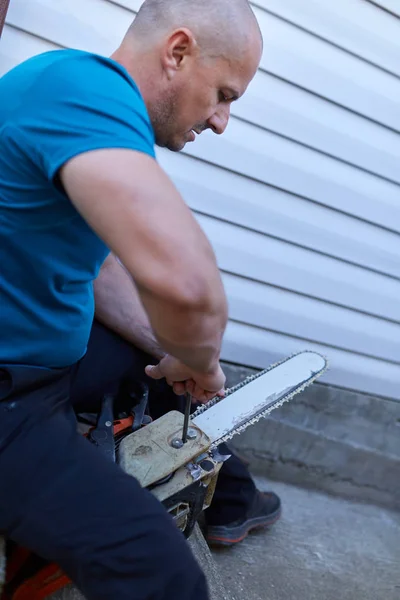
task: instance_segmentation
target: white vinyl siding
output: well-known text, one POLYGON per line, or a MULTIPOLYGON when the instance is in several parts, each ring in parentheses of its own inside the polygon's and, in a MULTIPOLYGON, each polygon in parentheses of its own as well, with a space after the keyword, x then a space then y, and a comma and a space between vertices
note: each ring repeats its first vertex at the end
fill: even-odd
MULTIPOLYGON (((214 246, 229 297, 231 317, 223 349, 223 359, 260 368, 277 359, 305 348, 317 349, 330 359, 330 368, 323 381, 348 388, 400 399, 400 10, 397 0, 257 0, 253 5, 264 35, 264 52, 260 68, 246 95, 232 106, 231 124, 221 138, 207 131, 178 155, 158 148, 158 158, 184 196, 214 246)), ((0 74, 32 55, 59 47, 74 47, 109 55, 119 43, 141 2, 137 0, 85 0, 83 9, 82 0, 12 0, 0 46, 0 74)))

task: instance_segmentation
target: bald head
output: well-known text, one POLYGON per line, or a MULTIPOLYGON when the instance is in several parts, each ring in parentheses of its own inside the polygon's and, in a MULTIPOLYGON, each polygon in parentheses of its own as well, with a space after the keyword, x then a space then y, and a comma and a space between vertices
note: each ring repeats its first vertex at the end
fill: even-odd
POLYGON ((248 1, 244 0, 145 0, 128 32, 128 36, 133 36, 143 44, 152 45, 175 30, 181 28, 187 28, 192 32, 200 49, 204 55, 214 57, 235 58, 251 41, 262 44, 262 38, 258 23, 248 1))
POLYGON ((262 52, 262 39, 257 20, 247 0, 145 0, 121 44, 112 57, 125 67, 138 85, 148 110, 157 144, 175 151, 181 150, 187 142, 194 141, 196 136, 208 128, 218 134, 223 133, 229 121, 231 104, 245 93, 248 85, 257 71, 262 52))

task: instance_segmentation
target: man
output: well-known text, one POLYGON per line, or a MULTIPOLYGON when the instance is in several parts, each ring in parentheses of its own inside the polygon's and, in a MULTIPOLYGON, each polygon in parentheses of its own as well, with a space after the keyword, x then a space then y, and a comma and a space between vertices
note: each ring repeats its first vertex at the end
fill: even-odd
MULTIPOLYGON (((227 302, 212 249, 189 209, 155 159, 154 143, 178 152, 206 128, 222 134, 228 122, 231 102, 242 95, 256 72, 263 46, 257 22, 246 0, 146 0, 120 46, 110 58, 72 50, 45 53, 18 66, 0 80, 0 297, 0 529, 8 538, 59 564, 89 600, 113 599, 206 600, 206 581, 179 531, 158 501, 77 433, 74 409, 111 389, 118 378, 132 377, 141 360, 132 360, 117 374, 111 338, 119 345, 124 341, 113 330, 159 359, 146 366, 146 375, 156 383, 162 377, 177 395, 188 391, 200 403, 223 391, 225 379, 218 360, 227 320, 227 302), (93 323, 95 286, 97 316, 108 328, 93 323)), ((254 493, 253 511, 262 497, 254 493)), ((261 504, 268 518, 275 511, 261 504)))

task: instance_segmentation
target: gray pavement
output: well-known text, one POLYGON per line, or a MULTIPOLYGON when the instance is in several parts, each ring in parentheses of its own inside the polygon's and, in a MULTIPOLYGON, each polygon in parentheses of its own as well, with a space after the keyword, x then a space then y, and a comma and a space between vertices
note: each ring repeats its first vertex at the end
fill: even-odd
POLYGON ((213 551, 213 556, 218 565, 230 600, 400 600, 400 514, 371 505, 355 503, 339 498, 277 482, 269 483, 265 479, 257 478, 258 487, 265 490, 272 489, 282 497, 283 513, 281 520, 268 531, 255 532, 235 548, 213 551))

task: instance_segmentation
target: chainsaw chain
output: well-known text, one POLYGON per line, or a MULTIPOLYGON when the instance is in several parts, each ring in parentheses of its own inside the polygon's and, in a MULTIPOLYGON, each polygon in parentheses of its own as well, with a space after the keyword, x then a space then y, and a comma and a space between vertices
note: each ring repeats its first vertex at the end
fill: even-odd
MULTIPOLYGON (((268 415, 274 410, 293 398, 296 395, 302 392, 307 387, 313 383, 327 368, 327 358, 323 357, 325 361, 325 367, 308 379, 303 382, 300 386, 284 397, 278 400, 273 404, 250 419, 246 423, 241 425, 213 443, 211 449, 215 448, 220 444, 229 440, 241 433, 246 429, 268 415)), ((195 412, 191 415, 191 420, 214 406, 219 402, 253 381, 264 375, 271 370, 283 364, 299 354, 303 354, 305 352, 298 352, 288 357, 271 365, 267 368, 253 375, 249 376, 241 382, 234 386, 225 390, 225 396, 221 398, 217 396, 206 403, 197 408, 195 412)))

